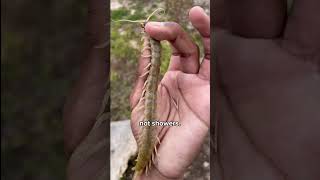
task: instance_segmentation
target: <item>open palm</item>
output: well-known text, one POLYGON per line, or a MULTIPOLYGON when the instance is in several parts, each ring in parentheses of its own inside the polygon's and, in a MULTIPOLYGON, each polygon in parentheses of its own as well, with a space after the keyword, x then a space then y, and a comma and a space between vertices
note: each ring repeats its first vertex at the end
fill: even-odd
MULTIPOLYGON (((151 22, 146 25, 146 31, 151 37, 160 41, 165 40, 169 41, 173 48, 173 54, 170 61, 169 69, 159 84, 157 100, 157 120, 162 121, 172 121, 179 122, 179 126, 158 126, 158 133, 161 143, 157 148, 158 153, 153 168, 164 177, 175 178, 180 177, 199 152, 209 128, 210 118, 209 112, 210 108, 210 60, 209 44, 210 34, 210 22, 208 17, 201 8, 196 7, 190 10, 190 20, 203 37, 206 53, 205 59, 199 65, 199 52, 197 47, 190 39, 178 24, 169 22, 167 23, 161 23, 151 22)), ((138 139, 139 129, 139 121, 143 115, 143 111, 139 107, 138 102, 142 93, 142 89, 145 78, 141 77, 137 80, 135 88, 131 96, 131 104, 133 109, 131 117, 131 123, 134 136, 138 139)), ((143 74, 145 70, 143 69, 147 63, 147 59, 141 57, 139 63, 139 75, 143 74)))

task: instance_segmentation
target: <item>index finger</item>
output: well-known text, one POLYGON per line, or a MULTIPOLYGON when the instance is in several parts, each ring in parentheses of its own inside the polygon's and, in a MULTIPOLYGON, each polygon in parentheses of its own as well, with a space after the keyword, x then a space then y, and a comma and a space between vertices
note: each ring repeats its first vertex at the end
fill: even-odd
POLYGON ((180 57, 178 65, 180 66, 179 68, 185 73, 193 74, 198 73, 199 69, 199 51, 197 45, 192 41, 188 35, 182 28, 180 25, 174 22, 148 22, 145 27, 145 31, 153 38, 160 41, 165 40, 169 41, 173 48, 173 56, 180 57))

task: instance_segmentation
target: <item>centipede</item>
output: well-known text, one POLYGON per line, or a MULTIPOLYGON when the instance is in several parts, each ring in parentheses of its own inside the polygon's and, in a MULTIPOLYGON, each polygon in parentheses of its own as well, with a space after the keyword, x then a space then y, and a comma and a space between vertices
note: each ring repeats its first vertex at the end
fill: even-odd
MULTIPOLYGON (((141 109, 143 113, 142 120, 150 123, 150 124, 156 120, 157 100, 157 92, 158 84, 160 76, 161 56, 161 46, 160 41, 154 39, 148 35, 145 31, 145 26, 152 16, 156 13, 164 13, 164 9, 158 8, 148 16, 147 20, 119 20, 117 21, 130 22, 136 22, 141 24, 142 30, 142 38, 143 44, 141 52, 143 54, 149 54, 143 57, 148 59, 148 63, 144 69, 146 70, 144 74, 140 75, 147 78, 143 86, 143 90, 141 94, 140 100, 138 102, 137 108, 141 109), (144 51, 148 51, 147 53, 144 51)), ((156 126, 142 126, 140 130, 137 142, 138 148, 138 153, 134 170, 134 179, 143 173, 147 175, 152 165, 155 161, 155 156, 157 156, 157 147, 160 143, 160 140, 158 136, 156 126)))

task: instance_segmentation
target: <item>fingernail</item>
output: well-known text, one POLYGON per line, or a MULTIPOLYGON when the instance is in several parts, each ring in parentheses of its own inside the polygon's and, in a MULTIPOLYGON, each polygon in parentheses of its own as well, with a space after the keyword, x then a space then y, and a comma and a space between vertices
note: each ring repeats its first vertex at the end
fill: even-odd
POLYGON ((198 9, 200 12, 205 14, 205 13, 204 9, 200 6, 195 6, 193 7, 189 10, 188 15, 190 15, 190 11, 193 10, 198 9))

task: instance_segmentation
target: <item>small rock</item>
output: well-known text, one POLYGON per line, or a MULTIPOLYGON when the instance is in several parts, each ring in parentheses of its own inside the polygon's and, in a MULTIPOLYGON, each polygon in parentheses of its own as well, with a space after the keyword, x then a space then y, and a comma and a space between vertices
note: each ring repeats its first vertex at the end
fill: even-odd
POLYGON ((209 162, 205 161, 203 164, 203 167, 207 168, 207 166, 208 168, 210 164, 209 163, 209 162))
POLYGON ((130 124, 130 120, 127 120, 123 121, 117 121, 111 122, 110 143, 111 160, 110 169, 111 180, 119 180, 122 176, 125 171, 126 171, 128 164, 128 162, 132 156, 134 156, 137 152, 137 145, 132 133, 130 124))

